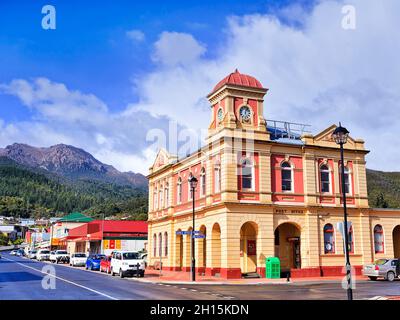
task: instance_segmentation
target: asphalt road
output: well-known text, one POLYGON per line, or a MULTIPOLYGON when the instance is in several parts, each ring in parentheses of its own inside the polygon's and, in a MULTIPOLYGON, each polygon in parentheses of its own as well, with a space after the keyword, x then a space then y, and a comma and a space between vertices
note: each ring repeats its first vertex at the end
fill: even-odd
MULTIPOLYGON (((238 300, 250 300, 273 299, 277 300, 320 299, 332 299, 337 300, 346 299, 346 293, 339 282, 306 282, 286 284, 254 285, 207 285, 195 284, 170 285, 151 283, 145 283, 126 278, 122 279, 101 273, 62 265, 58 265, 40 262, 19 257, 11 256, 7 253, 2 253, 3 258, 0 259, 0 300, 55 300, 71 299, 76 300, 121 300, 125 299, 142 300, 238 300), (45 276, 45 284, 49 284, 55 279, 55 289, 44 289, 42 285, 45 276), (49 276, 43 267, 54 267, 56 277, 49 276)), ((381 281, 358 281, 354 290, 354 299, 369 299, 379 296, 400 296, 400 279, 393 282, 381 281)))

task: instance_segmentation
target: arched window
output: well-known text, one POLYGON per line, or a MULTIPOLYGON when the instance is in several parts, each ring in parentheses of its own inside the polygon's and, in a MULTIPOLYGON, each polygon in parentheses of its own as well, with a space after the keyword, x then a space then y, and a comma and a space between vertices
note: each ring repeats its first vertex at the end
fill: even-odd
POLYGON ((253 189, 253 164, 251 160, 247 158, 246 158, 242 160, 241 169, 241 183, 242 189, 253 189))
POLYGON ((323 231, 324 233, 324 253, 326 254, 330 254, 335 253, 335 244, 334 229, 332 225, 333 224, 326 224, 324 227, 323 231))
POLYGON ((159 192, 160 210, 161 209, 164 207, 163 196, 163 186, 161 185, 159 192))
POLYGON ((162 247, 163 249, 162 244, 162 235, 163 234, 159 233, 159 255, 161 258, 162 254, 162 247))
MULTIPOLYGON (((344 175, 345 193, 347 194, 351 194, 351 175, 350 171, 348 167, 344 167, 344 175)), ((342 184, 341 180, 342 178, 340 174, 340 190, 342 193, 342 184)), ((341 164, 339 164, 339 168, 341 171, 341 164)))
POLYGON ((221 169, 220 164, 216 164, 214 168, 214 191, 215 193, 219 193, 221 190, 221 169))
POLYGON ((206 192, 206 176, 205 169, 203 168, 201 169, 200 178, 201 195, 201 196, 205 196, 206 192))
POLYGON ((164 255, 167 256, 168 256, 168 234, 166 231, 164 234, 164 255))
POLYGON ((382 226, 378 224, 374 228, 374 241, 375 253, 384 253, 384 237, 383 230, 382 226))
POLYGON ((320 168, 320 174, 321 188, 321 192, 326 193, 330 193, 330 176, 329 167, 326 165, 322 165, 320 168))
POLYGON ((158 197, 157 188, 155 188, 154 191, 153 198, 154 196, 153 202, 154 200, 153 204, 154 210, 157 210, 158 208, 158 197))
POLYGON ((177 184, 177 202, 178 204, 182 202, 182 180, 179 176, 177 184))
POLYGON ((188 188, 188 200, 192 200, 193 198, 193 196, 192 191, 193 191, 189 182, 189 181, 193 176, 191 172, 189 175, 187 184, 188 188))
POLYGON ((353 226, 351 226, 349 230, 348 237, 349 249, 349 253, 354 253, 354 241, 353 226))
POLYGON ((164 199, 165 203, 165 207, 168 207, 169 205, 169 185, 167 182, 165 185, 164 193, 165 193, 164 198, 165 200, 164 199))
POLYGON ((153 236, 153 256, 156 257, 157 249, 157 236, 155 233, 153 236))
POLYGON ((282 187, 282 191, 292 191, 292 170, 291 166, 289 162, 283 162, 281 165, 282 187))

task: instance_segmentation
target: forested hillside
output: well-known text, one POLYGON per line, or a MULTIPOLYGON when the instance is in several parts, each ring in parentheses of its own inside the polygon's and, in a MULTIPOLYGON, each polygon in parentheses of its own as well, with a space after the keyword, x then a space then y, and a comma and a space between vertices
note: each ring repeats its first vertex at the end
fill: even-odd
POLYGON ((42 170, 35 170, 23 166, 5 157, 0 157, 0 215, 26 217, 47 217, 65 214, 74 211, 81 211, 91 215, 98 216, 103 213, 107 216, 114 215, 129 216, 135 219, 147 219, 147 190, 127 185, 120 185, 98 181, 80 179, 69 180, 42 170))

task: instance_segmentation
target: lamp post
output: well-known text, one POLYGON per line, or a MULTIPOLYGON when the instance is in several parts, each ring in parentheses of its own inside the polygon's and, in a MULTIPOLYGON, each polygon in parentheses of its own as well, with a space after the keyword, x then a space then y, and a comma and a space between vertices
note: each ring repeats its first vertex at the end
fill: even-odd
POLYGON ((191 261, 192 277, 192 281, 195 281, 195 237, 194 239, 195 233, 195 191, 197 184, 198 180, 194 176, 190 176, 188 180, 189 181, 192 194, 192 204, 193 202, 192 210, 193 208, 192 215, 192 219, 193 219, 192 223, 191 244, 191 261))
POLYGON ((351 285, 351 268, 349 254, 349 245, 348 247, 349 241, 347 215, 346 193, 345 186, 344 158, 344 153, 343 146, 347 141, 348 136, 349 132, 346 128, 342 127, 339 121, 339 126, 333 131, 332 137, 335 141, 340 146, 341 166, 341 182, 343 202, 344 214, 344 232, 346 264, 347 291, 347 296, 348 300, 353 300, 353 295, 351 285))

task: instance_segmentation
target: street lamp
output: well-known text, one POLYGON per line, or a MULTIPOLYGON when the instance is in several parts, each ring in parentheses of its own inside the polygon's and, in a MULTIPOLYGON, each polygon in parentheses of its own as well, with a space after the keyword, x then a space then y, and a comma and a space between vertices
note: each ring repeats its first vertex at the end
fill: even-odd
POLYGON ((192 223, 191 244, 192 249, 191 252, 192 257, 191 261, 192 277, 192 281, 195 281, 195 237, 194 239, 195 233, 195 188, 196 190, 198 179, 191 175, 188 180, 190 184, 190 189, 191 187, 193 205, 192 208, 193 208, 192 215, 193 222, 192 223))
POLYGON ((344 159, 344 153, 343 146, 347 141, 348 136, 349 132, 346 128, 342 127, 339 121, 339 127, 336 128, 332 134, 332 137, 335 142, 340 145, 341 167, 341 177, 342 191, 344 214, 344 232, 346 263, 347 290, 347 294, 348 300, 353 300, 353 295, 351 285, 351 268, 349 254, 348 230, 347 215, 346 195, 345 184, 344 159))

